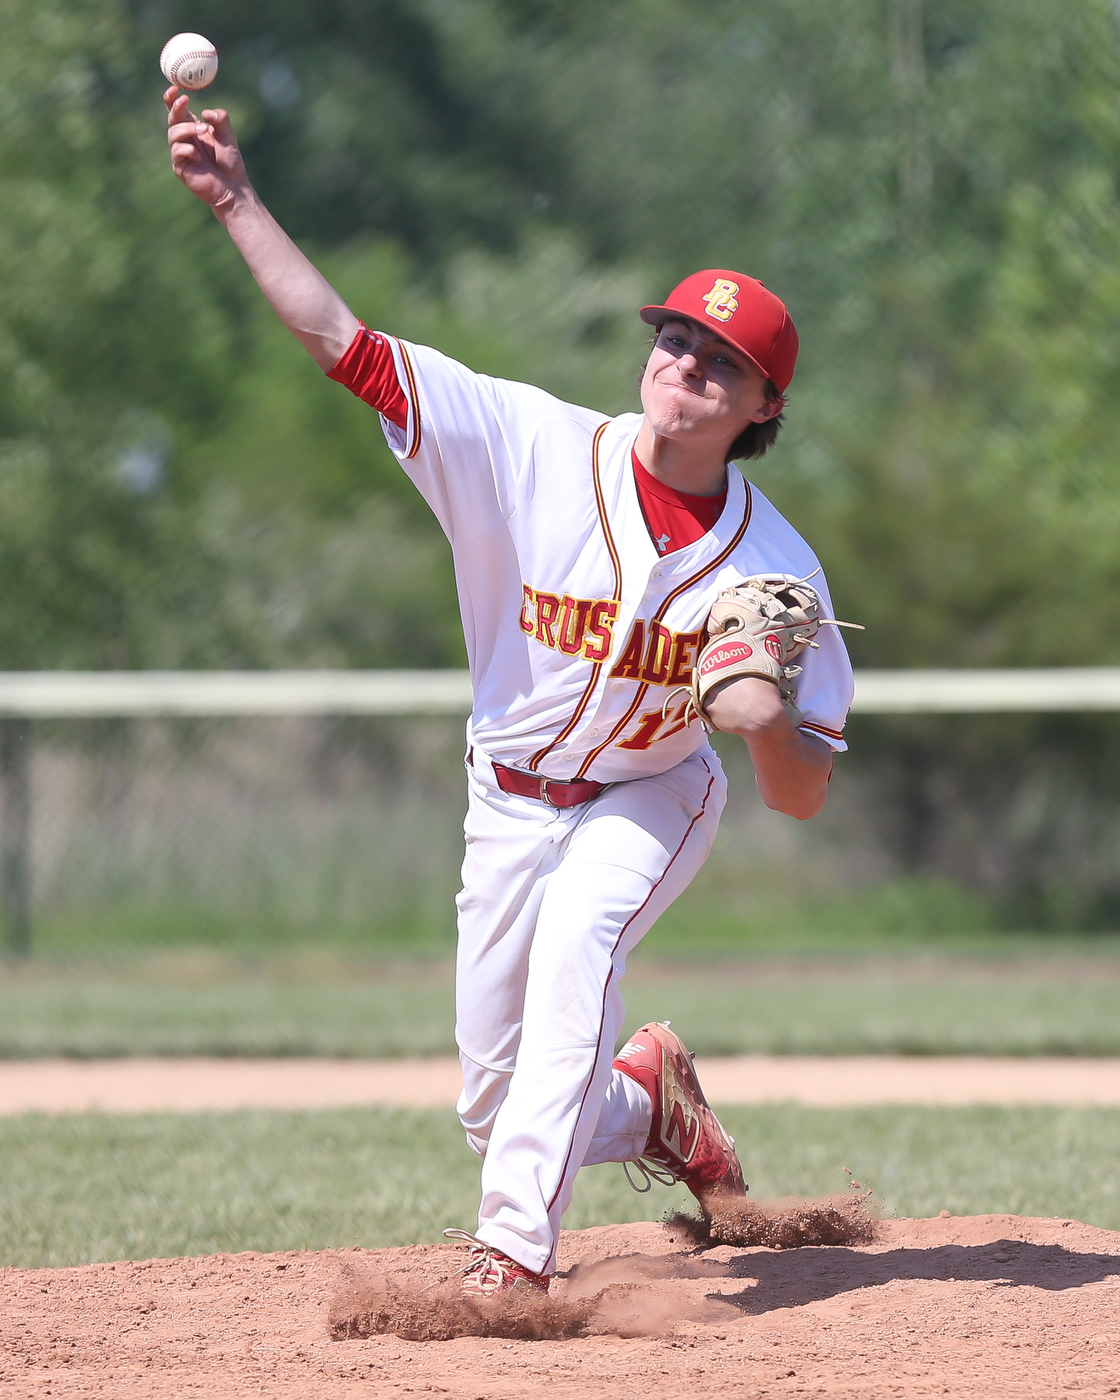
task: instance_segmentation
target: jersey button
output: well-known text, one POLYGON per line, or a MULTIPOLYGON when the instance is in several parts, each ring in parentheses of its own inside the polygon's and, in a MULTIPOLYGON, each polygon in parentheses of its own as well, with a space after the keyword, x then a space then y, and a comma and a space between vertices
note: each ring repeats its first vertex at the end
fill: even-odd
POLYGON ((589 732, 589 737, 597 737, 599 733, 599 728, 592 728, 589 732))

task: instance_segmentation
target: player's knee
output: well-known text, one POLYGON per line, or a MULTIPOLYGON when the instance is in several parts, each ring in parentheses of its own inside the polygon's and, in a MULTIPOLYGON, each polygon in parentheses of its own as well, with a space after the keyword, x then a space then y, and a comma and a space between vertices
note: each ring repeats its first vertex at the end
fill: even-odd
POLYGON ((488 1136, 484 1137, 464 1126, 464 1131, 466 1140, 468 1145, 473 1152, 481 1158, 485 1157, 488 1144, 488 1136))

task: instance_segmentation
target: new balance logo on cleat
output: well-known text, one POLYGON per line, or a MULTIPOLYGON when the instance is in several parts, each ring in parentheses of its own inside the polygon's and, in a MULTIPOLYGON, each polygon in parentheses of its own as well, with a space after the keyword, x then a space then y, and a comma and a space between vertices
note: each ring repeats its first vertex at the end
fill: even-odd
POLYGON ((696 1076, 690 1052, 665 1023, 651 1023, 641 1028, 616 1056, 613 1067, 638 1082, 649 1095, 653 1109, 650 1134, 639 1166, 651 1165, 686 1185, 702 1204, 721 1194, 745 1194, 746 1188, 734 1144, 707 1103, 696 1076))
POLYGON ((685 1165, 692 1160, 699 1142, 700 1134, 700 1125, 686 1102, 679 1098, 674 1099, 667 1093, 662 1106, 662 1128, 661 1139, 666 1149, 677 1154, 685 1165), (677 1145, 675 1150, 672 1143, 675 1135, 677 1145))

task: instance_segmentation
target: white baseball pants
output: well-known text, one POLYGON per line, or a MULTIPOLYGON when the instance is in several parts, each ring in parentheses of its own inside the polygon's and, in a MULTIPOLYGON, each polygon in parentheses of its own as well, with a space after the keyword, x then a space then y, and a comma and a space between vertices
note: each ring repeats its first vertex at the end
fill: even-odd
POLYGON ((457 1108, 471 1147, 483 1157, 478 1237, 536 1273, 553 1270, 560 1225, 580 1165, 637 1159, 645 1147, 652 1117, 646 1091, 611 1067, 625 1012, 619 986, 629 952, 694 877, 710 851, 725 800, 727 786, 717 756, 709 747, 665 773, 613 785, 592 802, 564 811, 499 790, 488 758, 474 747, 468 772, 469 800, 462 892, 458 898, 457 1038, 465 1083, 457 1108))

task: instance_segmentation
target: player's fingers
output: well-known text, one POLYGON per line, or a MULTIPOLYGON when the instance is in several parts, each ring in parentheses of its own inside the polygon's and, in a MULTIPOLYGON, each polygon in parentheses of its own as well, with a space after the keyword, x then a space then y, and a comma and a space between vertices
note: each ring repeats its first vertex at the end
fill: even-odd
POLYGON ((169 125, 188 118, 189 96, 183 93, 176 87, 171 87, 164 94, 164 100, 168 110, 168 121, 169 125))
POLYGON ((169 140, 183 139, 187 136, 201 136, 209 134, 212 130, 208 124, 191 119, 179 122, 169 126, 168 131, 169 140))
POLYGON ((173 176, 189 187, 195 179, 205 177, 207 170, 197 159, 183 158, 172 158, 171 167, 173 176))
POLYGON ((235 144, 236 142, 228 111, 224 109, 205 109, 201 115, 201 119, 209 123, 217 140, 226 144, 235 144))
POLYGON ((170 152, 173 164, 180 161, 197 161, 202 159, 202 153, 194 142, 178 142, 171 145, 170 152))
POLYGON ((177 143, 190 143, 195 146, 201 141, 205 143, 209 132, 209 128, 199 126, 195 124, 183 124, 169 129, 168 136, 169 145, 173 148, 177 143))

